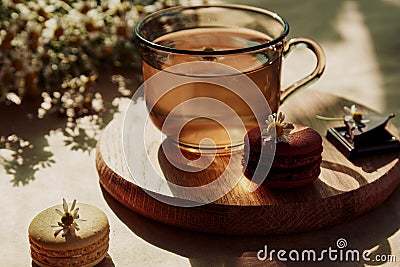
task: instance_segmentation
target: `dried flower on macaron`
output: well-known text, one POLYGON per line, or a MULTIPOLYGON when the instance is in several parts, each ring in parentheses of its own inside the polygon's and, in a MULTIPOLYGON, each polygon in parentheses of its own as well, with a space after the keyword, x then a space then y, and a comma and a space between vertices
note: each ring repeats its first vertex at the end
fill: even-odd
POLYGON ((289 143, 290 141, 290 134, 294 127, 292 123, 284 122, 285 118, 285 114, 281 113, 283 112, 278 112, 278 114, 276 113, 270 114, 265 122, 266 122, 267 127, 263 129, 261 134, 264 142, 273 141, 276 143, 280 142, 284 142, 289 143))
POLYGON ((59 209, 55 209, 56 213, 62 217, 58 223, 57 221, 57 225, 51 225, 51 226, 55 232, 54 235, 56 238, 61 231, 62 233, 62 237, 65 237, 68 233, 72 235, 75 235, 75 231, 79 231, 80 229, 77 223, 77 221, 83 221, 85 220, 79 218, 79 207, 75 207, 76 205, 76 200, 75 198, 69 210, 68 204, 64 198, 63 199, 63 208, 64 212, 60 211, 59 209))

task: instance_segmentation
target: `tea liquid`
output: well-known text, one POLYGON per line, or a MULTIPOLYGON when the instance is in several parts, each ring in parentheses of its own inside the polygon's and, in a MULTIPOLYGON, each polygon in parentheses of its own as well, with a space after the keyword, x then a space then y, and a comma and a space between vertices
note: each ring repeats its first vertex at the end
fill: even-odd
MULTIPOLYGON (((186 62, 198 62, 202 63, 196 70, 190 69, 181 69, 177 72, 171 73, 168 79, 182 79, 182 77, 202 77, 201 81, 187 82, 173 88, 166 88, 169 81, 155 81, 145 85, 145 97, 147 106, 151 107, 150 116, 154 124, 170 138, 188 147, 198 148, 203 139, 212 139, 217 148, 226 148, 243 144, 243 138, 246 131, 258 125, 254 112, 258 113, 265 109, 256 106, 265 105, 267 100, 273 112, 277 111, 279 103, 281 58, 279 49, 268 48, 253 53, 241 53, 208 57, 160 52, 159 54, 153 56, 151 60, 144 55, 143 66, 144 79, 148 80, 151 76, 172 66, 186 62), (207 62, 218 62, 234 68, 243 73, 253 81, 261 92, 265 99, 261 99, 252 90, 246 91, 245 97, 237 95, 236 88, 227 88, 213 83, 216 78, 223 79, 229 79, 233 84, 239 74, 234 74, 225 72, 213 64, 207 64, 207 62), (252 110, 245 99, 256 99, 260 101, 258 105, 252 106, 252 110), (232 116, 232 112, 222 108, 218 101, 223 102, 233 110, 236 116, 232 116), (166 125, 164 123, 168 115, 170 116, 166 125), (197 98, 200 101, 189 101, 197 98), (242 123, 237 123, 239 118, 242 123), (217 101, 206 101, 212 99, 217 101)), ((202 28, 179 31, 167 34, 153 41, 161 45, 186 50, 228 50, 245 48, 267 42, 272 39, 266 35, 253 30, 245 29, 202 28)), ((213 146, 208 143, 202 143, 202 148, 212 148, 213 146)), ((268 114, 260 114, 265 119, 268 114)))

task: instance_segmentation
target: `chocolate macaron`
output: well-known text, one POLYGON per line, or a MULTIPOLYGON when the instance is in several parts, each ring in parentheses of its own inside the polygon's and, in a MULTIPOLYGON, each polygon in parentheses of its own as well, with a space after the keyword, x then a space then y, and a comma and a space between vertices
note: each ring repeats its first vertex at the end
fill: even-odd
MULTIPOLYGON (((258 127, 251 130, 247 133, 244 140, 245 144, 243 159, 244 173, 247 177, 252 178, 256 173, 257 167, 265 170, 270 167, 270 169, 264 180, 263 185, 275 188, 289 188, 298 187, 309 183, 317 179, 320 173, 320 166, 322 159, 321 154, 323 150, 322 141, 320 134, 311 128, 297 124, 293 124, 290 133, 290 137, 284 142, 277 142, 274 157, 271 156, 271 149, 273 140, 265 141, 262 135, 266 130, 267 126, 260 128, 258 127), (272 165, 270 159, 273 158, 272 165)), ((266 171, 263 172, 264 176, 266 171)))

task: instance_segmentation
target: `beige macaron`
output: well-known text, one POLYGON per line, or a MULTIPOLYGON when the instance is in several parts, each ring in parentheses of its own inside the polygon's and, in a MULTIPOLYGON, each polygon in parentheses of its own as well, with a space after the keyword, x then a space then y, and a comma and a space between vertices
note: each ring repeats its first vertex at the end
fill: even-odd
POLYGON ((109 243, 109 225, 108 220, 104 212, 93 206, 86 204, 79 203, 75 205, 79 210, 79 216, 80 220, 76 220, 80 230, 68 232, 65 236, 62 236, 62 230, 57 236, 53 226, 61 222, 61 216, 55 210, 64 211, 63 205, 54 206, 40 212, 31 222, 28 229, 31 252, 31 256, 34 263, 42 267, 70 267, 88 267, 93 266, 102 261, 107 254, 109 243))

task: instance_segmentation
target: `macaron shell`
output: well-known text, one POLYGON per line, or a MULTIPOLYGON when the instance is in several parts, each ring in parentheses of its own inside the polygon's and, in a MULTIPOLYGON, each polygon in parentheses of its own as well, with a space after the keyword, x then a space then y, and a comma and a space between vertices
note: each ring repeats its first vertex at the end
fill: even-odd
MULTIPOLYGON (((275 156, 293 156, 309 154, 318 149, 322 146, 322 138, 318 132, 311 128, 301 125, 297 124, 293 124, 294 128, 290 133, 290 143, 280 142, 276 143, 275 156)), ((263 144, 261 133, 263 128, 256 127, 250 130, 246 135, 244 139, 245 146, 244 151, 245 154, 260 154, 262 148, 267 152, 271 151, 270 146, 263 144)))
POLYGON ((293 169, 279 169, 275 168, 271 169, 271 170, 267 177, 268 180, 275 180, 292 181, 296 181, 305 179, 312 176, 319 175, 320 173, 320 166, 322 159, 321 157, 320 159, 305 166, 299 168, 293 169))
POLYGON ((92 244, 78 249, 61 251, 55 250, 46 249, 42 247, 38 246, 30 239, 31 253, 36 255, 40 257, 50 258, 57 258, 78 257, 84 255, 95 254, 99 252, 104 250, 104 248, 108 248, 109 238, 109 233, 107 232, 104 237, 92 244))
POLYGON ((53 206, 39 213, 32 221, 28 229, 29 237, 37 246, 47 249, 57 251, 73 250, 83 248, 91 245, 103 237, 109 231, 109 225, 107 217, 102 211, 95 207, 87 204, 77 203, 77 207, 79 207, 79 215, 81 220, 77 222, 79 226, 80 230, 76 232, 75 236, 68 235, 64 237, 60 234, 56 237, 54 237, 54 231, 51 225, 57 225, 61 218, 55 211, 55 209, 63 210, 62 205, 53 206))
MULTIPOLYGON (((320 174, 320 164, 323 158, 319 157, 317 160, 305 166, 293 169, 289 169, 271 168, 264 181, 271 181, 273 180, 288 181, 286 182, 302 180, 320 174)), ((249 177, 253 177, 257 166, 253 165, 248 165, 244 171, 245 176, 249 177)))
POLYGON ((244 138, 244 153, 247 154, 255 154, 259 155, 261 153, 261 149, 263 144, 263 141, 261 137, 261 131, 263 130, 258 127, 256 127, 247 132, 247 133, 244 138))
POLYGON ((39 213, 32 221, 28 229, 32 260, 39 266, 61 266, 65 267, 70 266, 93 266, 99 262, 107 255, 109 239, 109 224, 106 215, 99 209, 91 205, 78 203, 80 217, 82 220, 77 221, 80 230, 75 232, 75 235, 68 234, 64 237, 60 234, 55 238, 54 231, 51 225, 57 225, 61 218, 55 211, 55 209, 63 210, 62 205, 53 206, 39 213))
MULTIPOLYGON (((310 153, 304 155, 300 155, 291 157, 285 156, 274 156, 272 166, 272 168, 279 168, 292 169, 304 166, 312 162, 314 162, 320 159, 323 148, 322 149, 322 145, 320 148, 310 153)), ((258 164, 264 164, 264 160, 259 160, 260 154, 256 155, 251 153, 252 154, 243 154, 243 166, 246 166, 248 164, 259 162, 258 164)), ((268 157, 268 155, 265 156, 268 157)))
POLYGON ((305 155, 313 152, 320 149, 322 145, 322 138, 318 132, 311 128, 297 124, 294 124, 294 128, 290 134, 290 143, 280 142, 276 143, 276 147, 275 156, 292 156, 305 155))
POLYGON ((90 267, 94 266, 99 263, 104 259, 108 252, 108 242, 100 248, 90 253, 75 257, 50 257, 42 254, 36 253, 38 252, 32 250, 31 253, 32 257, 32 261, 36 264, 41 267, 90 267))

